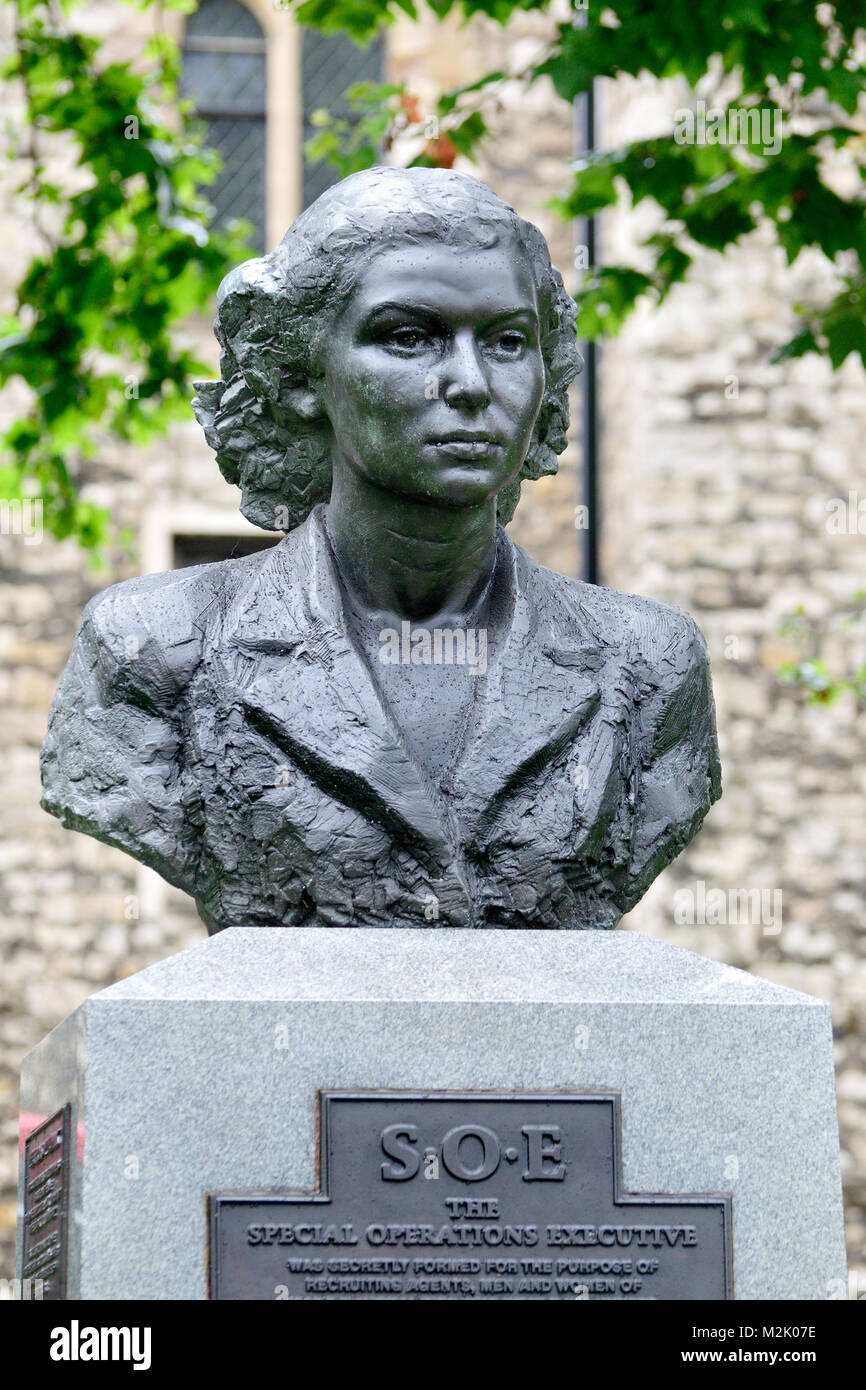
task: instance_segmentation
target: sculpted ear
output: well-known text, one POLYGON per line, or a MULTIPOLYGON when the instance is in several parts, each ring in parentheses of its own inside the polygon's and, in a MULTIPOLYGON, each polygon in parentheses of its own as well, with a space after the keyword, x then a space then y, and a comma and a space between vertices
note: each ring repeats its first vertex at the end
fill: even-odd
POLYGON ((323 417, 324 413, 320 392, 316 385, 309 383, 302 384, 288 384, 283 387, 283 395, 297 415, 305 421, 312 421, 323 417))

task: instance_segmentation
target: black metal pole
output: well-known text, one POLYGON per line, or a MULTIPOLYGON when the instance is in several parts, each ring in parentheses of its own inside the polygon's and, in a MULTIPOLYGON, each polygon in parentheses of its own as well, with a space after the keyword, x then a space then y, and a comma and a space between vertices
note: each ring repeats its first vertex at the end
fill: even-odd
MULTIPOLYGON (((599 583, 600 495, 598 472, 598 416, 597 383, 598 357, 596 342, 590 341, 580 345, 585 364, 581 375, 582 439, 581 501, 587 509, 587 526, 582 532, 582 578, 589 583, 599 583)), ((576 154, 580 157, 591 152, 595 144, 595 95, 592 84, 579 101, 575 122, 576 154)), ((596 220, 590 216, 581 221, 579 232, 582 239, 578 244, 586 247, 587 270, 591 271, 596 265, 596 220)))

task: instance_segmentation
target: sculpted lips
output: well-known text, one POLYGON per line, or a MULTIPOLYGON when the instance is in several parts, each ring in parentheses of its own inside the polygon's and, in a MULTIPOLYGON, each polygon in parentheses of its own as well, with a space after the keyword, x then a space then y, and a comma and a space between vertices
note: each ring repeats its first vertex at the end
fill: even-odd
POLYGON ((434 437, 429 442, 433 447, 458 459, 472 460, 483 457, 502 447, 502 443, 494 436, 486 432, 461 430, 451 432, 440 437, 434 437))

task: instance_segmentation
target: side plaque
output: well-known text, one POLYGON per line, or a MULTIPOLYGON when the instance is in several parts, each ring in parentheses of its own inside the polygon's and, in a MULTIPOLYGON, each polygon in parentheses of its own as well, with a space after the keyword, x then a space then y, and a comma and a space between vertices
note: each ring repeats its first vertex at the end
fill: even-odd
POLYGON ((23 1275, 25 1281, 42 1281, 42 1300, 63 1300, 66 1295, 66 1272, 67 1268, 71 1114, 69 1103, 41 1123, 26 1139, 24 1156, 23 1275))
POLYGON ((723 1300, 733 1297, 730 1195, 634 1195, 621 1192, 620 1105, 617 1093, 531 1095, 335 1093, 321 1095, 321 1192, 314 1194, 215 1194, 210 1197, 210 1297, 225 1300, 324 1299, 600 1299, 723 1300))

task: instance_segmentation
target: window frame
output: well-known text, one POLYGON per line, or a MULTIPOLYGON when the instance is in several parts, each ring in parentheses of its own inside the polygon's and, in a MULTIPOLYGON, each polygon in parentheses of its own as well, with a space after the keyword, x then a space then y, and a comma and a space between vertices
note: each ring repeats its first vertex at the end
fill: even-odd
MULTIPOLYGON (((265 137, 265 218, 264 237, 266 250, 275 247, 301 211, 302 185, 302 161, 298 156, 303 138, 302 96, 300 88, 301 32, 287 11, 274 5, 273 0, 236 0, 255 18, 263 33, 266 70, 265 137)), ((225 51, 230 45, 236 52, 251 44, 249 51, 261 52, 261 40, 253 38, 214 39, 207 40, 213 51, 225 51)), ((166 26, 181 49, 185 46, 185 16, 170 12, 166 16, 166 26)), ((195 47, 202 51, 205 36, 195 36, 195 47)))

